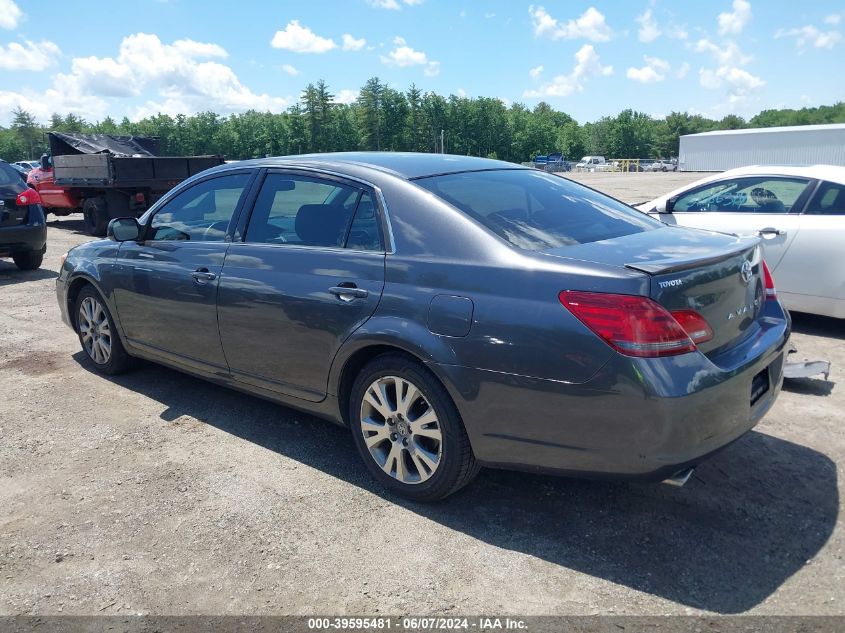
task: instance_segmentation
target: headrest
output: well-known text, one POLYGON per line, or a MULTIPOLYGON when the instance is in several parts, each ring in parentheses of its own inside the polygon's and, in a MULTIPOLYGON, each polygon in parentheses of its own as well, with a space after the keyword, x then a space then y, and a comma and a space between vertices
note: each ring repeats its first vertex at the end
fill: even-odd
POLYGON ((347 220, 338 208, 323 204, 307 204, 300 207, 295 218, 295 230, 302 242, 308 245, 323 246, 340 246, 341 234, 347 220))

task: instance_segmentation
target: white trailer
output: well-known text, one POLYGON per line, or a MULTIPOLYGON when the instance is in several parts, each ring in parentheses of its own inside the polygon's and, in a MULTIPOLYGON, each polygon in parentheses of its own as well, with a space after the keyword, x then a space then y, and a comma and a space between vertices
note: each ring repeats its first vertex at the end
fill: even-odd
POLYGON ((800 126, 778 127, 717 131, 680 136, 679 169, 683 171, 705 172, 720 171, 751 165, 803 165, 824 164, 845 166, 845 124, 828 124, 800 126))

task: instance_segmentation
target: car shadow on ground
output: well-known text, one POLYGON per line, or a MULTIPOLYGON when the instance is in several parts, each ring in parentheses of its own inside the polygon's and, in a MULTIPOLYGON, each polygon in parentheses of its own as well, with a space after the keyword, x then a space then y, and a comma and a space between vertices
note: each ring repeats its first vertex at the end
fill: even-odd
POLYGON ((65 216, 59 217, 51 215, 47 217, 47 226, 51 228, 55 228, 68 231, 78 235, 84 235, 92 239, 99 239, 88 235, 84 227, 84 222, 81 214, 75 214, 71 216, 65 216))
MULTIPOLYGON (((805 335, 822 337, 833 340, 845 340, 845 320, 805 313, 791 312, 793 332, 805 335)), ((817 376, 809 378, 786 379, 783 386, 784 390, 805 395, 830 396, 837 382, 817 376)), ((789 356, 787 361, 798 362, 806 356, 798 349, 796 353, 789 356)), ((818 359, 813 358, 809 360, 825 360, 825 358, 818 359)))
POLYGON ((56 277, 57 273, 51 270, 43 268, 27 271, 19 269, 11 260, 0 259, 0 287, 13 284, 52 278, 56 277))
POLYGON ((834 339, 845 340, 845 319, 840 319, 805 313, 791 312, 793 332, 798 333, 834 339))
MULTIPOLYGON (((302 413, 226 389, 150 363, 143 363, 135 372, 109 380, 158 401, 167 407, 160 417, 163 426, 185 414, 262 447, 358 486, 452 529, 498 547, 530 555, 567 568, 692 607, 722 613, 741 613, 761 603, 819 552, 832 534, 839 511, 837 470, 830 458, 809 448, 754 431, 702 465, 682 490, 663 485, 619 482, 596 482, 484 469, 472 484, 443 502, 432 504, 413 503, 384 492, 367 476, 347 430, 302 413)), ((81 351, 73 357, 91 372, 81 351)))

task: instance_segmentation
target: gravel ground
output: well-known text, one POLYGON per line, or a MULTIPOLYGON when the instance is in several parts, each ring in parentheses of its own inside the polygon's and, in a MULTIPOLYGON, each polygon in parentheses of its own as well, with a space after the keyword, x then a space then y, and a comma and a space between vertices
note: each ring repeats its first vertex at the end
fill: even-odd
MULTIPOLYGON (((79 215, 50 222, 48 255, 43 269, 25 274, 0 260, 0 480, 0 614, 402 614, 688 614, 692 613, 845 614, 845 538, 837 483, 845 465, 844 393, 836 383, 845 361, 845 330, 841 322, 798 315, 793 340, 802 357, 827 357, 835 364, 831 380, 804 380, 791 384, 757 429, 700 468, 686 487, 584 481, 484 470, 471 486, 439 505, 421 505, 388 496, 373 485, 358 460, 347 431, 323 421, 150 364, 114 380, 89 372, 74 334, 61 323, 53 289, 59 254, 84 240, 79 215)), ((636 203, 698 177, 687 174, 582 174, 577 179, 636 203)))

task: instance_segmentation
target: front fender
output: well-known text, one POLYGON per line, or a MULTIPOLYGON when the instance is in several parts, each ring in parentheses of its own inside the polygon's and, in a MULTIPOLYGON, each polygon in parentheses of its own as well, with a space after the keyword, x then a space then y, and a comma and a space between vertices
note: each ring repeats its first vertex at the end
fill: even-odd
POLYGON ((114 267, 119 247, 119 243, 102 240, 77 247, 70 252, 56 283, 65 285, 64 299, 69 315, 72 315, 72 304, 82 285, 86 283, 94 287, 104 300, 120 336, 125 337, 115 301, 114 289, 108 279, 111 271, 114 267), (94 252, 93 245, 98 246, 94 252), (92 248, 84 248, 91 244, 92 248))

